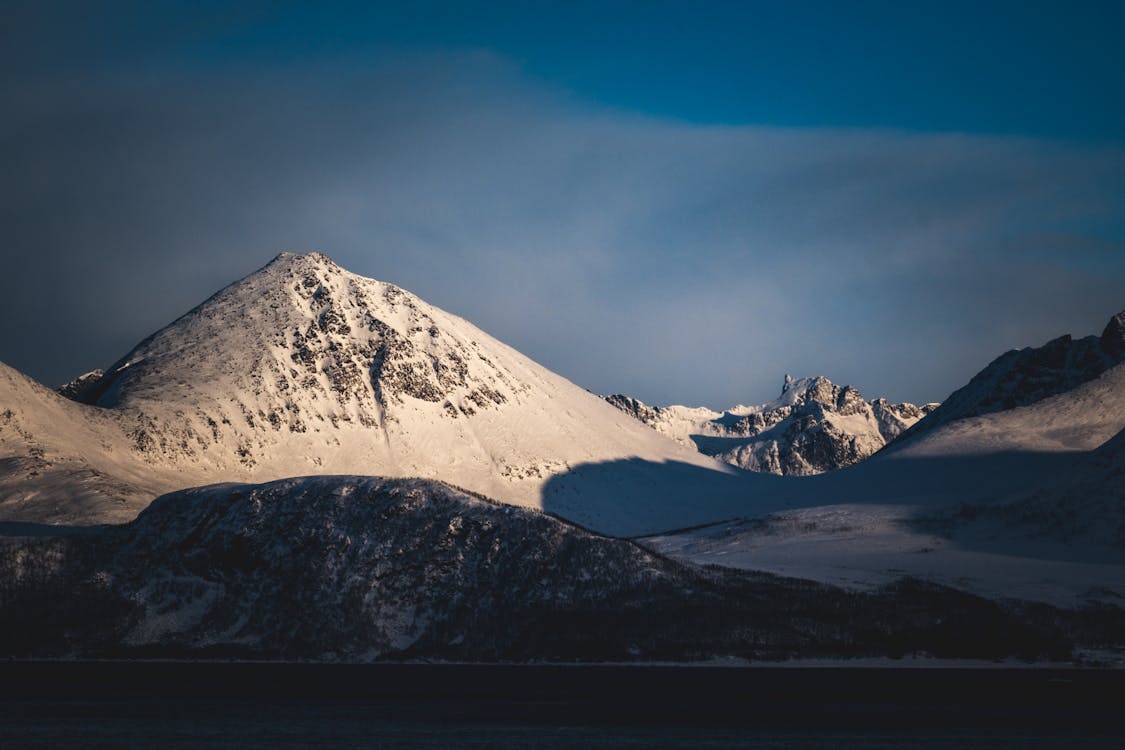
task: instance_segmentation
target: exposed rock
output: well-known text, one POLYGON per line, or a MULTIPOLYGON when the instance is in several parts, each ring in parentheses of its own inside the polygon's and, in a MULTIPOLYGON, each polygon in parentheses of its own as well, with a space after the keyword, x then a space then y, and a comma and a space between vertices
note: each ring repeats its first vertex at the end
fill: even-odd
POLYGON ((651 426, 655 426, 659 420, 659 413, 658 409, 651 407, 636 399, 624 395, 617 394, 604 397, 608 402, 617 408, 629 414, 635 418, 651 426))
POLYGON ((918 422, 908 433, 914 435, 950 421, 1026 406, 1067 391, 1096 378, 1109 369, 1125 361, 1125 310, 1111 318, 1100 337, 1092 335, 1077 339, 1065 334, 1041 346, 1009 351, 996 359, 971 379, 969 383, 952 394, 925 419, 918 422))
POLYGON ((787 475, 815 474, 853 464, 871 455, 933 409, 937 405, 892 404, 883 399, 868 403, 852 386, 837 386, 825 377, 795 379, 786 374, 780 398, 773 402, 754 407, 738 406, 721 413, 705 409, 677 406, 653 407, 628 396, 616 395, 605 397, 611 404, 657 430, 714 457, 748 470, 787 475))
POLYGON ((1111 358, 1117 358, 1117 362, 1125 358, 1125 310, 1112 317, 1106 326, 1100 338, 1100 344, 1104 352, 1111 358))
POLYGON ((105 373, 100 368, 81 375, 58 388, 57 392, 61 395, 72 400, 85 403, 88 396, 96 386, 105 373))
POLYGON ((143 340, 99 378, 88 376, 71 392, 81 403, 46 392, 0 365, 0 414, 11 411, 10 426, 0 425, 0 458, 24 459, 41 450, 54 466, 29 482, 23 472, 0 474, 0 520, 85 523, 132 518, 151 498, 174 489, 226 481, 262 481, 316 473, 440 478, 509 503, 534 507, 565 507, 577 521, 614 532, 654 530, 693 522, 708 502, 742 508, 746 494, 732 486, 727 467, 629 420, 596 396, 528 359, 469 323, 391 284, 351 274, 320 253, 282 254, 264 267, 221 290, 189 312, 143 340), (633 482, 625 483, 552 482, 557 474, 634 459, 644 462, 633 482), (688 489, 654 500, 653 485, 660 489, 668 463, 700 470, 688 489), (77 509, 75 496, 97 498, 77 509), (132 486, 124 506, 118 488, 132 486), (89 469, 113 481, 95 482, 89 469))

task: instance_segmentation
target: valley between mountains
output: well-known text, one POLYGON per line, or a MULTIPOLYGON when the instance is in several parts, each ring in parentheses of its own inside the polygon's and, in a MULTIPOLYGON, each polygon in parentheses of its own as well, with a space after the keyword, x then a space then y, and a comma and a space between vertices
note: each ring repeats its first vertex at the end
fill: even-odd
POLYGON ((320 253, 283 254, 144 340, 116 362, 54 391, 0 364, 0 632, 8 656, 232 656, 337 660, 432 658, 459 660, 654 660, 840 658, 918 653, 940 658, 1120 661, 1125 637, 1125 312, 1113 316, 1100 334, 1005 353, 940 404, 893 404, 821 378, 786 379, 777 401, 719 411, 679 406, 652 407, 623 394, 601 398, 541 366, 475 327, 395 286, 351 274, 320 253))

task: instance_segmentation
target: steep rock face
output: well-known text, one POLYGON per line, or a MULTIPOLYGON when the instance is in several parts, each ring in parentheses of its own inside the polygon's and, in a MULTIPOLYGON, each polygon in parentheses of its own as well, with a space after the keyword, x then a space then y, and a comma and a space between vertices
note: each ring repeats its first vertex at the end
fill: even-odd
POLYGON ((887 443, 891 442, 911 426, 937 408, 938 404, 934 403, 918 406, 908 403, 892 404, 882 397, 870 402, 872 413, 879 425, 879 431, 887 443))
POLYGON ((1111 360, 1119 362, 1125 359, 1125 310, 1113 316, 1104 329, 1100 339, 1100 344, 1103 351, 1111 360))
MULTIPOLYGON (((85 405, 65 401, 54 394, 30 399, 0 389, 0 412, 8 402, 24 413, 48 408, 76 415, 42 421, 44 433, 53 427, 64 444, 69 422, 82 423, 90 410, 115 427, 104 436, 75 438, 67 449, 113 480, 127 475, 160 492, 219 481, 260 481, 307 474, 350 474, 439 478, 505 502, 569 512, 575 520, 620 534, 695 521, 681 513, 665 519, 661 509, 703 507, 692 502, 747 503, 749 494, 729 483, 731 468, 659 436, 581 388, 542 367, 463 320, 430 305, 398 287, 347 272, 322 254, 282 254, 267 266, 228 287, 144 341, 97 378, 85 377, 71 390, 85 405), (696 470, 685 499, 661 496, 663 468, 670 463, 696 470), (595 479, 555 482, 554 478, 618 462, 633 472, 628 483, 600 473, 595 479), (713 476, 724 488, 708 485, 713 476)), ((0 519, 84 522, 98 519, 93 505, 71 518, 65 512, 71 489, 62 480, 51 490, 34 493, 5 508, 0 496, 0 519)), ((121 511, 109 482, 100 506, 117 521, 121 511)), ((0 457, 29 458, 27 442, 0 457)), ((136 497, 130 494, 127 511, 137 513, 136 497)))
POLYGON ((853 464, 871 455, 933 409, 937 405, 892 404, 883 399, 868 403, 852 386, 837 386, 824 377, 797 379, 786 376, 781 395, 776 401, 758 406, 738 406, 721 413, 704 409, 678 406, 652 407, 630 397, 619 395, 605 397, 609 403, 663 433, 706 454, 748 470, 786 475, 811 475, 853 464))
POLYGON ((81 403, 88 403, 91 392, 104 375, 104 371, 97 369, 83 374, 58 388, 57 392, 62 396, 81 403))
POLYGON ((1125 310, 1111 318, 1100 336, 1091 335, 1077 340, 1066 334, 1041 346, 1009 351, 996 359, 971 379, 969 383, 952 394, 930 415, 910 430, 912 436, 949 422, 1029 405, 1072 389, 1096 378, 1108 370, 1125 361, 1125 310))

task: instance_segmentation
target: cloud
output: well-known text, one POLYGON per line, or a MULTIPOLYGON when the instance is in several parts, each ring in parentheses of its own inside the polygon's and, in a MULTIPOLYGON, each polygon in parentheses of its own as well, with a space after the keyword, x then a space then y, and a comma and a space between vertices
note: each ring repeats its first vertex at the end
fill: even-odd
POLYGON ((478 325, 595 392, 626 391, 650 401, 726 404, 772 398, 784 373, 823 373, 875 395, 922 400, 941 399, 1000 352, 1068 331, 1090 333, 1125 303, 1125 151, 1025 139, 881 131, 704 127, 600 109, 539 86, 506 60, 480 52, 331 62, 291 70, 205 69, 44 79, 8 90, 11 116, 0 127, 0 199, 8 288, 0 306, 0 358, 51 383, 113 360, 144 336, 283 249, 321 249, 354 271, 397 283, 478 325))

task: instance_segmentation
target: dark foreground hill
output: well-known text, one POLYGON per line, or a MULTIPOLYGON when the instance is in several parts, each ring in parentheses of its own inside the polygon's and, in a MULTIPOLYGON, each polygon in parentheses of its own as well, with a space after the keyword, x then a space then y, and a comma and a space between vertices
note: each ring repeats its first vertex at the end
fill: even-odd
POLYGON ((1076 611, 989 601, 948 588, 907 579, 869 594, 764 574, 679 563, 649 552, 630 541, 600 536, 541 513, 498 505, 434 481, 318 476, 256 485, 223 485, 174 493, 158 499, 131 524, 83 529, 8 525, 0 538, 0 647, 4 656, 125 657, 223 657, 364 661, 419 658, 467 661, 607 661, 870 656, 922 653, 947 658, 1070 659, 1078 647, 1118 646, 1125 619, 1117 608, 1076 611))

